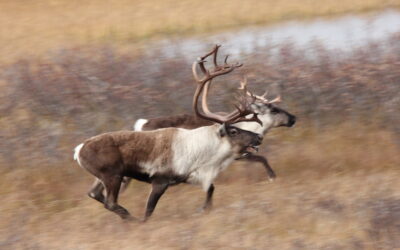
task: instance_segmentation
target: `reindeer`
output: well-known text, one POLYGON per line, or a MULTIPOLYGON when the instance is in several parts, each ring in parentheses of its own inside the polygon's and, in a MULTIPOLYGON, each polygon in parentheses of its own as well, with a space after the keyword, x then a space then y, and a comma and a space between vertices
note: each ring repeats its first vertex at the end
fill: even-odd
POLYGON ((208 72, 204 67, 204 59, 210 55, 208 54, 193 63, 193 69, 199 66, 205 75, 201 80, 194 71, 194 76, 198 83, 193 99, 193 106, 196 116, 212 122, 212 125, 199 127, 191 130, 182 128, 166 128, 150 131, 120 131, 101 134, 88 139, 75 148, 74 158, 80 166, 96 177, 94 185, 88 194, 92 198, 104 204, 105 208, 117 214, 123 219, 133 219, 129 212, 118 203, 118 196, 123 178, 128 177, 149 183, 153 186, 146 205, 146 209, 143 221, 147 220, 152 214, 159 199, 169 186, 184 183, 201 185, 207 195, 203 208, 210 207, 214 189, 213 182, 217 175, 237 158, 258 148, 262 141, 262 137, 258 134, 235 127, 231 124, 242 122, 255 122, 262 124, 256 113, 249 108, 250 104, 246 97, 241 98, 236 110, 226 115, 217 114, 203 109, 201 112, 198 106, 199 96, 203 93, 203 103, 207 98, 204 92, 205 85, 210 83, 213 78, 229 73, 242 64, 227 64, 226 60, 223 66, 216 66, 214 70, 208 72), (105 197, 102 192, 103 186, 106 191, 105 197))
MULTIPOLYGON (((279 96, 272 100, 266 100, 267 92, 260 96, 254 94, 247 90, 247 79, 245 78, 241 83, 241 85, 239 89, 245 91, 246 95, 253 100, 250 106, 253 112, 257 113, 259 118, 262 122, 262 126, 255 122, 242 122, 234 124, 235 127, 254 132, 264 136, 270 129, 283 126, 292 127, 296 121, 296 117, 285 110, 274 105, 282 100, 279 96)), ((159 117, 148 119, 138 119, 134 125, 134 131, 144 131, 153 130, 161 128, 174 127, 192 129, 204 126, 208 126, 212 124, 212 121, 203 119, 195 115, 183 114, 170 116, 159 117)), ((268 174, 269 181, 273 181, 276 177, 275 173, 264 156, 252 153, 248 153, 236 159, 237 160, 243 160, 253 162, 257 162, 262 163, 268 174)), ((213 55, 213 59, 214 67, 218 68, 217 59, 218 50, 221 45, 216 45, 209 55, 213 55)), ((209 111, 207 102, 203 100, 202 105, 202 109, 209 111)), ((124 179, 123 190, 129 184, 130 178, 124 179)), ((210 83, 207 83, 204 90, 205 96, 207 96, 210 83)), ((196 75, 194 68, 192 73, 196 75)))

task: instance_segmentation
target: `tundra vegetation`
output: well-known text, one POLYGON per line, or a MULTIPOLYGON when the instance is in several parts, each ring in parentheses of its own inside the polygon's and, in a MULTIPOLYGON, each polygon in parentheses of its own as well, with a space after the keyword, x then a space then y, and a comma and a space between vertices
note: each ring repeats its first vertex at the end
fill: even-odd
MULTIPOLYGON (((192 95, 195 88, 187 59, 179 56, 172 59, 158 57, 157 51, 137 49, 132 53, 125 53, 124 48, 117 43, 113 46, 100 42, 70 46, 50 39, 52 46, 32 41, 32 45, 41 56, 23 54, 16 50, 23 40, 15 38, 2 47, 2 62, 0 70, 0 249, 97 249, 101 248, 182 249, 226 248, 285 249, 399 249, 400 221, 400 153, 400 33, 385 40, 372 42, 349 52, 328 50, 316 42, 306 48, 297 48, 289 43, 274 47, 259 47, 257 53, 242 61, 244 66, 231 75, 221 78, 210 91, 211 110, 227 110, 231 107, 232 81, 238 82, 244 73, 248 76, 249 88, 260 94, 269 85, 272 97, 279 92, 283 98, 282 107, 299 117, 294 128, 281 128, 268 133, 259 152, 267 156, 278 177, 274 183, 268 183, 265 171, 260 165, 236 163, 220 175, 216 182, 219 191, 215 193, 214 209, 205 215, 195 212, 202 200, 203 192, 197 188, 189 186, 173 187, 163 196, 150 220, 146 224, 124 223, 83 194, 92 178, 78 167, 71 157, 72 149, 86 138, 107 131, 130 129, 135 120, 148 114, 158 116, 191 112, 192 95)), ((120 197, 122 204, 133 214, 141 214, 150 190, 147 184, 134 182, 120 197)), ((53 35, 45 35, 47 28, 43 26, 44 37, 40 38, 40 31, 28 33, 42 39, 53 35)), ((6 11, 0 17, 9 16, 16 12, 6 11)), ((20 19, 15 16, 16 23, 30 18, 20 19)), ((14 5, 15 0, 1 5, 14 5)), ((41 12, 31 12, 39 17, 41 12)), ((53 21, 43 25, 53 25, 53 21)), ((11 38, 2 33, 5 39, 11 38)))

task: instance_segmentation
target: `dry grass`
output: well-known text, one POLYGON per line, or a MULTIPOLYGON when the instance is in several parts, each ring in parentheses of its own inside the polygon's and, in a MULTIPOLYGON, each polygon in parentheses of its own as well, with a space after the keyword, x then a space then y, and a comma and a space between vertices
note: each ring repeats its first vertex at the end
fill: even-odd
POLYGON ((97 1, 93 0, 77 1, 56 0, 20 1, 0 1, 1 12, 0 19, 0 47, 1 57, 0 62, 6 62, 27 55, 40 55, 45 51, 73 45, 111 42, 127 48, 138 46, 138 42, 167 35, 188 34, 200 33, 253 24, 266 24, 284 20, 308 18, 318 16, 329 16, 352 12, 362 12, 400 6, 400 2, 396 0, 340 0, 336 1, 324 0, 315 1, 283 0, 276 1, 272 0, 263 1, 253 0, 248 1, 234 0, 217 0, 209 2, 194 0, 173 0, 129 1, 125 0, 113 1, 97 1))
MULTIPOLYGON (((182 185, 169 189, 162 198, 151 220, 144 224, 123 222, 119 218, 85 195, 93 179, 74 163, 69 161, 65 165, 33 168, 22 168, 1 173, 0 248, 11 249, 202 249, 267 249, 394 249, 400 247, 400 192, 400 182, 398 146, 393 143, 390 133, 372 128, 358 128, 359 133, 353 133, 354 127, 347 125, 314 135, 304 135, 304 127, 273 133, 270 144, 274 145, 269 151, 268 155, 279 177, 275 183, 267 183, 263 168, 256 165, 234 165, 217 180, 214 208, 209 214, 201 214, 196 211, 204 200, 204 193, 197 187, 182 185), (286 143, 272 143, 285 139, 286 143)), ((149 189, 149 185, 136 182, 120 197, 120 202, 135 216, 142 216, 149 189)))

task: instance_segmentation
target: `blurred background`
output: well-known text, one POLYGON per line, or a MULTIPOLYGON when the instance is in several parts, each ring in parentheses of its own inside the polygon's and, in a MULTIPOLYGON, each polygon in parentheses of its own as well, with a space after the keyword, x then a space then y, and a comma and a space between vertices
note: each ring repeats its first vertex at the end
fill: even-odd
MULTIPOLYGON (((191 0, 117 0, 113 1, 17 0, 0 2, 0 249, 375 249, 400 249, 400 0, 394 0, 277 0, 256 1, 224 0, 205 1, 191 0), (281 93, 283 100, 282 107, 299 118, 295 128, 275 128, 265 137, 261 153, 267 157, 278 176, 276 182, 268 183, 265 171, 260 164, 236 163, 221 174, 216 183, 213 210, 207 214, 197 212, 205 196, 200 188, 186 185, 170 188, 161 199, 151 220, 144 224, 126 223, 85 195, 93 178, 72 160, 72 149, 86 138, 104 132, 131 128, 136 119, 191 112, 191 101, 195 86, 191 72, 191 64, 197 57, 206 53, 217 43, 222 44, 221 54, 231 54, 230 62, 239 61, 245 65, 234 73, 215 81, 210 98, 213 110, 227 111, 232 108, 232 95, 244 75, 248 76, 249 89, 258 94, 270 89, 271 97, 281 93)), ((135 181, 120 197, 120 203, 135 216, 142 216, 150 186, 135 181)))

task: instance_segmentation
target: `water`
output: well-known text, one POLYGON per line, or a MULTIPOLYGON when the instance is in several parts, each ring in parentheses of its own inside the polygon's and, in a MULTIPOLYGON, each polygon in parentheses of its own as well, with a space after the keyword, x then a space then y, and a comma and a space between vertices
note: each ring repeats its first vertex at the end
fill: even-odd
POLYGON ((329 49, 340 49, 346 51, 365 44, 370 41, 382 39, 400 31, 400 12, 395 10, 386 10, 378 13, 365 15, 349 15, 333 18, 320 18, 309 21, 292 21, 264 27, 246 27, 238 30, 219 33, 217 34, 184 38, 166 39, 151 45, 159 49, 160 56, 171 57, 183 54, 192 60, 194 55, 199 55, 210 49, 212 44, 224 44, 224 51, 229 51, 230 54, 237 55, 241 53, 250 54, 254 52, 260 46, 270 45, 273 46, 289 42, 301 47, 309 46, 311 41, 317 41, 329 49))

